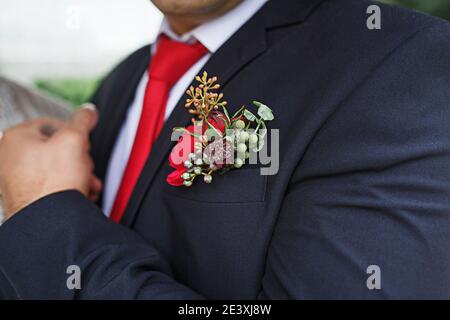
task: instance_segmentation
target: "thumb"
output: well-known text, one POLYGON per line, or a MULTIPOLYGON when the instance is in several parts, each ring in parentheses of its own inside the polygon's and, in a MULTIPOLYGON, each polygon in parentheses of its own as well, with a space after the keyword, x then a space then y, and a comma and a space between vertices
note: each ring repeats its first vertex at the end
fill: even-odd
POLYGON ((95 105, 91 103, 87 103, 83 105, 82 104, 81 108, 73 113, 69 121, 69 126, 76 130, 84 135, 88 135, 92 129, 96 126, 98 119, 98 113, 95 105))

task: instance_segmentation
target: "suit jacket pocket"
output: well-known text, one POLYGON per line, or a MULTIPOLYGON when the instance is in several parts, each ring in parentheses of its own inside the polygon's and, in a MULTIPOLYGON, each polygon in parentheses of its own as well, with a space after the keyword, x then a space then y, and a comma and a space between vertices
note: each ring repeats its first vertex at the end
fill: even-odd
POLYGON ((191 187, 171 187, 168 194, 176 197, 200 202, 223 203, 233 203, 264 202, 267 183, 267 176, 260 175, 260 169, 249 169, 243 168, 229 171, 223 174, 213 174, 213 183, 209 184, 204 183, 201 177, 197 177, 194 183, 191 187))

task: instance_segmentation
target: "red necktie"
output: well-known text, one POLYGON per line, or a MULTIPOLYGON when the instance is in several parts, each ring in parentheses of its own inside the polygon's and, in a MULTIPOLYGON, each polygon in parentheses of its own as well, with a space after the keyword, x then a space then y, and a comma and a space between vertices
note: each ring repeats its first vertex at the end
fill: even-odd
POLYGON ((161 35, 159 41, 157 49, 148 68, 148 73, 149 79, 147 84, 141 116, 133 145, 112 210, 110 218, 117 223, 120 222, 132 193, 149 155, 153 144, 157 138, 163 126, 166 106, 170 91, 174 84, 201 58, 209 51, 198 40, 192 45, 172 40, 165 35, 161 35))

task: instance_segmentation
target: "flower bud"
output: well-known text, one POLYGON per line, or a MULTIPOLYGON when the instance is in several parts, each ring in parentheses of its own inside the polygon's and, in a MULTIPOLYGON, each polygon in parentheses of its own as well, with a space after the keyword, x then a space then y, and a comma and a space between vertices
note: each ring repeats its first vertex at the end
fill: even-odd
POLYGON ((185 180, 190 179, 190 174, 188 173, 183 173, 181 176, 182 179, 185 180))
POLYGON ((244 129, 245 127, 245 122, 243 120, 239 120, 235 122, 235 127, 238 129, 244 129))
POLYGON ((212 176, 210 175, 205 175, 204 178, 204 182, 208 184, 212 182, 212 176))
POLYGON ((188 187, 192 186, 192 181, 188 180, 184 181, 183 184, 184 186, 188 187))
POLYGON ((253 134, 249 136, 249 143, 252 145, 256 145, 258 141, 258 136, 255 134, 253 134))
POLYGON ((248 132, 244 131, 242 132, 241 132, 239 137, 241 142, 245 142, 244 143, 248 141, 249 140, 249 136, 248 132))
POLYGON ((236 168, 240 168, 242 167, 244 162, 243 161, 243 160, 239 158, 238 157, 235 161, 234 167, 236 168))
POLYGON ((247 150, 247 146, 245 144, 241 143, 239 145, 238 143, 237 149, 238 153, 241 153, 242 154, 246 152, 247 150))

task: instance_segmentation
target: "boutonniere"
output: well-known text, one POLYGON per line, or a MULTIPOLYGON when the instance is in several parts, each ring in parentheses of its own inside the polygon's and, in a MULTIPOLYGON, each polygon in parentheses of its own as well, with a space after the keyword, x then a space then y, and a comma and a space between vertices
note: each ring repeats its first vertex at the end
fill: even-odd
POLYGON ((191 186, 198 177, 202 177, 205 183, 211 183, 213 179, 213 174, 217 172, 223 173, 231 169, 237 169, 242 167, 252 152, 257 153, 263 148, 267 129, 265 122, 273 120, 274 116, 272 110, 261 102, 253 101, 256 110, 256 114, 244 106, 230 116, 223 94, 219 92, 220 86, 217 82, 217 77, 208 78, 208 74, 204 72, 202 76, 198 76, 194 79, 199 83, 197 87, 191 86, 186 92, 188 96, 185 107, 192 116, 192 124, 186 127, 180 127, 174 128, 175 137, 178 142, 172 150, 169 157, 170 166, 175 169, 166 179, 171 186, 191 186))

